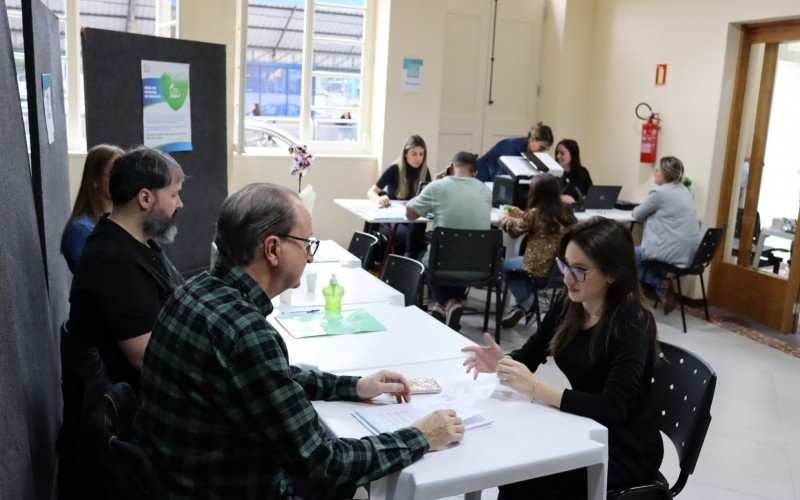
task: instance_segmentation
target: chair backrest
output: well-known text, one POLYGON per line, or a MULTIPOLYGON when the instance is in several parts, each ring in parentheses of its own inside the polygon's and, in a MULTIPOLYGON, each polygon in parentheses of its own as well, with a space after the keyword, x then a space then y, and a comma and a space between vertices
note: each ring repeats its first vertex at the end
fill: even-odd
POLYGON ((101 450, 103 473, 102 479, 106 486, 110 498, 166 498, 166 493, 157 471, 144 450, 134 443, 132 437, 134 420, 140 406, 133 390, 129 384, 122 382, 115 384, 101 396, 96 398, 92 413, 89 418, 92 429, 92 439, 101 450))
POLYGON ((499 229, 479 230, 467 230, 436 227, 433 232, 431 241, 428 268, 428 278, 431 283, 446 284, 452 272, 474 274, 474 279, 459 278, 455 280, 464 284, 473 284, 486 283, 499 280, 503 249, 503 240, 502 233, 499 229))
POLYGON ((373 259, 373 253, 379 239, 373 235, 366 233, 356 231, 353 235, 348 247, 348 251, 360 259, 362 264, 362 268, 367 269, 371 267, 373 259))
MULTIPOLYGON (((741 228, 743 216, 744 208, 737 208, 737 214, 734 229, 734 238, 740 239, 741 228)), ((762 226, 761 227, 760 213, 756 210, 755 220, 755 224, 753 238, 753 242, 756 243, 760 235, 762 226)))
POLYGON ((716 383, 716 373, 704 360, 684 349, 661 341, 662 357, 655 366, 651 385, 650 405, 658 421, 659 429, 671 439, 676 448, 681 470, 680 476, 671 490, 675 496, 683 487, 689 475, 693 473, 711 420, 710 410, 714 395, 716 383))
POLYGON ((421 306, 421 292, 425 274, 425 268, 420 262, 406 257, 392 254, 388 258, 382 271, 379 278, 383 281, 405 295, 405 306, 414 305, 421 306))
POLYGON ((720 228, 708 228, 695 254, 692 262, 689 267, 694 272, 698 273, 702 272, 704 268, 708 266, 713 259, 718 249, 726 231, 727 226, 720 228))
POLYGON ((213 266, 215 261, 216 261, 218 254, 218 249, 216 243, 212 241, 211 244, 210 251, 210 255, 209 268, 210 270, 213 266))

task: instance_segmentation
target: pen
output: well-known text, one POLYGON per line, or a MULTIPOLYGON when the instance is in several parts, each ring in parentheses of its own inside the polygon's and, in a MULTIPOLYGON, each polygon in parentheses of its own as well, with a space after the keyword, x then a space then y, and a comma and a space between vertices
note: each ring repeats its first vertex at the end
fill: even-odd
POLYGON ((312 310, 304 311, 306 313, 313 313, 318 312, 321 310, 319 309, 310 309, 312 310))

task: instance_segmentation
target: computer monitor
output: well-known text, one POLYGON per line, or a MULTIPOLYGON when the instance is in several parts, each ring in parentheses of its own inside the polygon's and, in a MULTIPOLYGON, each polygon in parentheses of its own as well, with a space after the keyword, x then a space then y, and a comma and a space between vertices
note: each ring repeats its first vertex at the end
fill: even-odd
POLYGON ((621 186, 605 186, 593 185, 590 186, 582 204, 585 209, 613 209, 621 190, 621 186))

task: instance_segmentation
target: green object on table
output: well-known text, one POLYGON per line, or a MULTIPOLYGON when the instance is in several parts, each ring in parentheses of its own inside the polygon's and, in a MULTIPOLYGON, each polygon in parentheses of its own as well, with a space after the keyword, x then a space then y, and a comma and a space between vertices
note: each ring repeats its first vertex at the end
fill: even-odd
POLYGON ((296 339, 311 337, 385 331, 385 326, 376 319, 368 312, 362 309, 339 311, 323 311, 303 312, 284 314, 277 317, 277 321, 296 339))

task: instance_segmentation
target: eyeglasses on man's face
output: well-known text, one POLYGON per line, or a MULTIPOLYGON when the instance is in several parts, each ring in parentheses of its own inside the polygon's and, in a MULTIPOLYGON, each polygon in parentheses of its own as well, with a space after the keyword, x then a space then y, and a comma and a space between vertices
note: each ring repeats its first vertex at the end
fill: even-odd
POLYGON ((554 259, 561 273, 565 275, 569 273, 576 282, 584 282, 586 278, 586 273, 590 272, 588 270, 577 267, 570 266, 564 262, 559 258, 554 259))
POLYGON ((306 250, 309 256, 314 256, 319 246, 320 242, 318 239, 313 237, 309 238, 303 238, 290 235, 282 234, 277 234, 274 236, 293 239, 298 241, 302 241, 308 243, 306 250))

